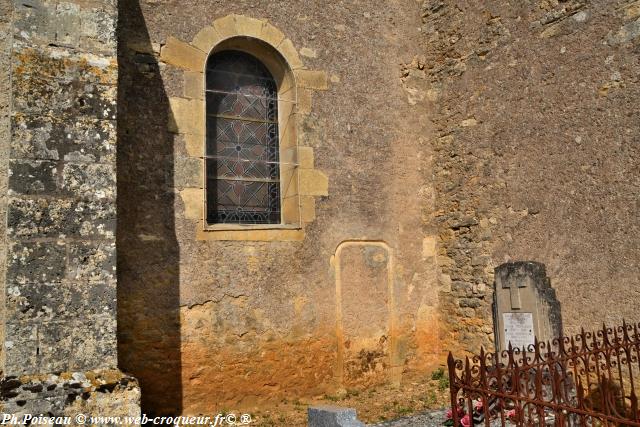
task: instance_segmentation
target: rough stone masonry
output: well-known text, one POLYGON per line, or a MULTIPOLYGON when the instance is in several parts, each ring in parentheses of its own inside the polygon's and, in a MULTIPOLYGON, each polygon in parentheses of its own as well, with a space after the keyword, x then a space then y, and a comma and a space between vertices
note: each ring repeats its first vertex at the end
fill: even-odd
POLYGON ((117 13, 116 1, 49 1, 25 0, 10 2, 0 2, 0 71, 0 175, 2 194, 2 211, 7 220, 0 225, 4 251, 2 306, 1 410, 10 413, 70 415, 83 411, 103 415, 136 415, 139 411, 139 393, 136 381, 117 371, 116 318, 116 261, 115 238, 116 216, 116 94, 118 74, 115 33, 117 13))
POLYGON ((0 300, 2 392, 4 409, 61 413, 81 404, 95 407, 129 401, 119 412, 137 411, 137 382, 118 371, 118 364, 141 381, 145 411, 160 413, 200 413, 215 407, 262 408, 280 401, 333 393, 344 387, 367 389, 391 376, 405 383, 422 377, 441 362, 443 349, 477 351, 480 345, 492 346, 491 304, 495 265, 525 259, 544 263, 556 289, 566 333, 637 316, 640 168, 637 100, 640 93, 640 0, 426 0, 421 3, 392 0, 373 5, 369 0, 291 2, 239 0, 0 0, 0 208, 7 221, 0 221, 2 296, 0 300), (204 99, 201 64, 219 35, 259 35, 292 58, 292 74, 320 77, 319 93, 303 87, 299 94, 305 113, 291 129, 308 155, 305 167, 323 180, 316 198, 307 198, 304 229, 291 231, 299 240, 204 239, 198 216, 201 212, 203 126, 190 109, 204 99), (364 242, 341 252, 337 249, 354 240, 364 242), (336 328, 338 308, 345 334, 336 328), (176 126, 186 116, 191 126, 176 126))

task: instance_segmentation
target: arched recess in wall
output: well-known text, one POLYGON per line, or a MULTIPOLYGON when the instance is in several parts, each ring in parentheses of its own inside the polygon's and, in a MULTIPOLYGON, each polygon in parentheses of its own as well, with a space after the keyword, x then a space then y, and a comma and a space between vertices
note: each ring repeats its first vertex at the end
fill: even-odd
POLYGON ((161 61, 184 69, 184 85, 183 96, 170 98, 171 109, 169 130, 182 136, 191 160, 180 163, 182 167, 200 169, 184 171, 184 175, 198 175, 200 180, 182 188, 177 188, 185 207, 185 217, 195 222, 197 240, 255 240, 270 241, 303 240, 305 225, 315 220, 316 197, 328 195, 328 178, 314 167, 313 148, 308 146, 299 130, 301 122, 312 111, 312 99, 314 92, 328 89, 326 72, 307 69, 301 60, 291 40, 287 39, 281 31, 265 21, 238 15, 230 15, 214 21, 213 25, 203 28, 189 44, 169 36, 161 51, 161 61), (277 84, 278 96, 278 118, 280 175, 281 219, 279 223, 261 224, 239 224, 209 223, 207 219, 205 186, 206 174, 206 66, 208 58, 217 53, 230 50, 243 52, 256 58, 267 68, 277 84))
POLYGON ((206 105, 204 149, 205 163, 205 230, 233 227, 248 226, 260 228, 268 224, 297 228, 300 224, 300 196, 298 192, 296 115, 297 93, 293 72, 279 52, 263 41, 249 37, 234 37, 217 44, 209 54, 204 72, 205 101, 206 105))
POLYGON ((335 375, 337 384, 342 387, 358 385, 358 381, 374 380, 377 375, 395 385, 400 385, 402 373, 402 361, 399 356, 398 345, 396 294, 394 286, 395 266, 393 249, 384 241, 374 240, 345 240, 338 245, 331 260, 335 279, 337 358, 335 375), (385 363, 387 369, 377 374, 374 366, 363 366, 376 364, 376 357, 385 363), (361 358, 362 353, 369 355, 369 361, 363 365, 361 358), (366 302, 360 297, 367 293, 366 302))

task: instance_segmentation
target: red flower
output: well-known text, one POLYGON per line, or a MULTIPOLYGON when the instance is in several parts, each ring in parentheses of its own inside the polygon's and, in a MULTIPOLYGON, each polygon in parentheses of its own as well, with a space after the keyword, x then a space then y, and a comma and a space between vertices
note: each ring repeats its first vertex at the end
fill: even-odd
POLYGON ((461 425, 464 427, 469 427, 471 426, 471 422, 470 417, 467 413, 460 421, 461 425))

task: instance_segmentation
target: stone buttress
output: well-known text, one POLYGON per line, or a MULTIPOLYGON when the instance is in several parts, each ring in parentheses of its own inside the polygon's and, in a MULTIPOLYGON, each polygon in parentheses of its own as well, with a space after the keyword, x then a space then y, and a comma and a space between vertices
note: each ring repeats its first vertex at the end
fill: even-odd
POLYGON ((23 414, 75 415, 79 413, 110 416, 139 415, 139 391, 136 380, 121 373, 117 367, 116 318, 116 101, 118 72, 116 48, 117 5, 115 0, 52 1, 40 0, 3 1, 0 7, 0 64, 0 183, 1 187, 0 210, 6 216, 0 227, 3 285, 1 333, 2 343, 1 366, 3 377, 1 385, 0 408, 4 413, 23 414))

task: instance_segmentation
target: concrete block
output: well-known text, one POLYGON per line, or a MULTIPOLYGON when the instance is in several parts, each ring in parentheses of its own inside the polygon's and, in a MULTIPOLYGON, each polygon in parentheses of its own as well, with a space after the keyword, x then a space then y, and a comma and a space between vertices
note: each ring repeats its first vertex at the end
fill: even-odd
POLYGON ((356 410, 352 408, 345 408, 330 406, 318 406, 308 408, 308 427, 365 427, 365 424, 358 420, 357 417, 356 410))

